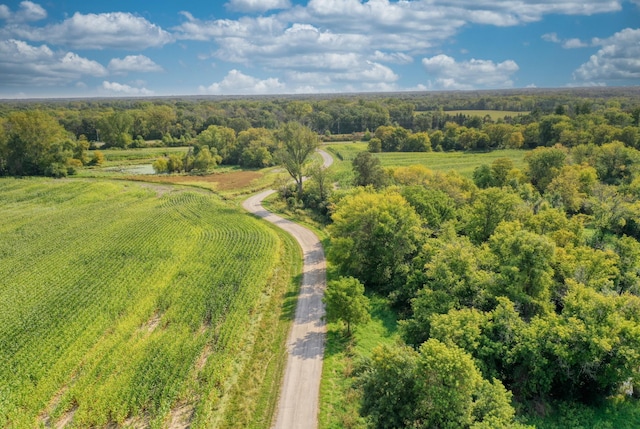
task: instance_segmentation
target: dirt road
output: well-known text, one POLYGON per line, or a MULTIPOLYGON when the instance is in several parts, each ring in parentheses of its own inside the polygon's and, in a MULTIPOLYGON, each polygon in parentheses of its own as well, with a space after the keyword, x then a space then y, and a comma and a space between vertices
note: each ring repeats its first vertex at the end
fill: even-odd
MULTIPOLYGON (((281 387, 276 420, 274 429, 316 429, 318 424, 319 389, 322 370, 326 329, 323 319, 324 309, 322 298, 326 282, 326 263, 323 248, 317 236, 308 229, 273 214, 264 209, 261 203, 263 199, 276 191, 268 190, 251 197, 243 203, 243 207, 250 212, 278 226, 292 235, 299 243, 302 249, 304 259, 302 283, 297 303, 295 319, 287 341, 288 356, 283 383, 281 387)), ((323 159, 325 168, 333 162, 332 157, 324 151, 319 151, 323 159)))

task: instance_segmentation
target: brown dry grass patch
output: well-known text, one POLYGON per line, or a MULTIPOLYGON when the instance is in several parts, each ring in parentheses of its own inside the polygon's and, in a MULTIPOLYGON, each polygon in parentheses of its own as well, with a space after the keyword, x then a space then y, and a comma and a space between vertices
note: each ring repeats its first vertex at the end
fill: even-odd
POLYGON ((160 175, 130 176, 126 178, 132 180, 159 183, 183 184, 196 183, 201 183, 214 184, 213 188, 217 191, 230 191, 249 187, 265 175, 261 172, 255 171, 233 171, 235 172, 219 173, 199 176, 179 175, 160 175))

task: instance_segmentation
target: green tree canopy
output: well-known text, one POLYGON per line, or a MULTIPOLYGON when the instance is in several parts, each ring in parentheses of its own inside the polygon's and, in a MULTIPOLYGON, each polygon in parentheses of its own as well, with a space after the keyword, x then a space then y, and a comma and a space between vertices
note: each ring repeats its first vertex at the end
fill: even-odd
POLYGON ((523 329, 508 358, 514 378, 513 385, 524 398, 548 399, 552 397, 591 403, 616 392, 624 382, 637 380, 639 376, 640 358, 637 352, 640 348, 640 332, 638 328, 640 303, 639 298, 631 295, 604 295, 575 282, 570 282, 562 313, 536 317, 523 329))
POLYGON ((444 191, 417 185, 412 186, 406 186, 401 189, 402 195, 423 219, 426 225, 432 228, 439 228, 445 222, 454 219, 457 213, 455 202, 444 191))
POLYGON ((406 139, 401 149, 404 152, 429 152, 432 150, 431 143, 429 135, 425 132, 420 132, 418 133, 410 134, 406 139))
POLYGON ((635 149, 626 147, 622 142, 616 141, 602 145, 596 150, 595 157, 595 167, 598 173, 600 180, 606 183, 612 184, 629 183, 634 177, 637 162, 640 157, 640 153, 635 149))
POLYGON ((553 263, 555 251, 555 245, 549 238, 524 230, 519 222, 505 222, 499 226, 489 240, 489 244, 492 251, 498 258, 499 270, 500 275, 496 284, 499 289, 493 293, 497 296, 507 296, 518 306, 523 317, 529 318, 536 314, 542 314, 550 310, 551 287, 553 283, 553 263))
POLYGON ((359 384, 362 390, 362 413, 367 416, 372 427, 379 429, 386 429, 410 427, 415 419, 416 401, 415 397, 418 354, 413 348, 406 346, 378 346, 373 352, 371 359, 365 363, 363 372, 359 379, 359 384))
POLYGON ((211 149, 215 148, 218 155, 221 155, 223 164, 235 164, 238 162, 236 150, 236 136, 235 132, 232 128, 215 125, 211 125, 199 134, 196 138, 197 143, 201 146, 207 146, 211 149))
POLYGON ((556 147, 550 148, 539 147, 526 154, 525 159, 528 165, 528 173, 532 183, 541 193, 545 191, 547 187, 551 182, 560 172, 565 163, 567 155, 565 149, 556 147))
POLYGON ((471 239, 476 243, 480 243, 486 241, 493 233, 500 222, 507 220, 514 220, 517 216, 516 207, 523 202, 517 195, 506 189, 492 187, 479 192, 474 202, 469 208, 466 221, 465 230, 471 239))
POLYGON ((351 335, 351 326, 368 322, 370 319, 370 315, 369 311, 370 307, 369 300, 364 294, 365 289, 363 284, 358 279, 351 277, 340 277, 339 279, 328 283, 323 300, 326 306, 326 318, 331 322, 340 320, 346 323, 347 327, 347 335, 351 335))
POLYGON ((262 168, 268 166, 273 165, 273 155, 277 146, 272 131, 265 128, 250 128, 240 132, 237 139, 237 151, 240 152, 239 163, 244 166, 254 168, 262 168))
POLYGON ((379 159, 371 154, 370 152, 364 151, 358 153, 352 161, 352 166, 355 174, 354 181, 354 185, 359 186, 366 186, 371 185, 377 189, 383 188, 387 181, 387 177, 379 159))
POLYGON ((98 127, 100 134, 100 139, 104 142, 107 147, 114 147, 125 148, 129 146, 133 140, 131 133, 134 120, 131 114, 126 111, 115 111, 109 115, 102 117, 98 123, 98 127))
POLYGON ((515 411, 511 404, 511 395, 498 380, 489 381, 484 379, 470 355, 456 345, 446 345, 435 339, 430 339, 421 346, 418 352, 406 347, 381 347, 374 350, 373 357, 366 364, 359 382, 363 389, 363 413, 367 416, 372 427, 377 428, 463 428, 526 428, 514 421, 515 411))
POLYGON ((416 252, 421 241, 420 219, 416 212, 401 195, 393 191, 373 192, 369 189, 360 188, 340 200, 335 206, 331 216, 334 222, 328 228, 332 243, 328 255, 331 262, 335 264, 343 274, 353 276, 364 282, 366 286, 387 292, 393 290, 392 280, 402 283, 402 278, 396 276, 403 271, 416 252))
POLYGON ((55 176, 66 175, 69 162, 73 157, 75 151, 84 160, 83 147, 77 148, 76 142, 72 142, 64 128, 51 116, 41 110, 29 110, 22 112, 14 112, 8 115, 4 123, 3 132, 0 136, 0 171, 13 175, 51 175, 55 176))
POLYGON ((451 310, 469 307, 483 307, 487 298, 487 288, 496 281, 495 275, 491 270, 492 256, 486 248, 476 247, 465 237, 449 237, 445 239, 429 239, 423 252, 430 254, 424 268, 424 287, 417 292, 415 298, 411 300, 412 317, 402 322, 402 329, 405 340, 412 345, 418 345, 430 337, 431 320, 434 315, 446 313, 451 310))

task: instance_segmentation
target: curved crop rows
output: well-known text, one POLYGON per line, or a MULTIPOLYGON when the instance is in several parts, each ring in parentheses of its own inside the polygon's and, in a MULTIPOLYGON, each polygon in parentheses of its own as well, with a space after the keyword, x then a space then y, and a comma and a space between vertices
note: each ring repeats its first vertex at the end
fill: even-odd
POLYGON ((250 217, 219 202, 215 196, 192 192, 172 192, 162 195, 147 187, 123 183, 78 181, 0 180, 1 217, 0 252, 0 382, 0 427, 33 427, 71 421, 78 427, 103 426, 107 424, 165 426, 177 407, 187 406, 187 419, 194 428, 208 419, 226 390, 247 333, 247 327, 279 254, 281 244, 275 232, 250 217))

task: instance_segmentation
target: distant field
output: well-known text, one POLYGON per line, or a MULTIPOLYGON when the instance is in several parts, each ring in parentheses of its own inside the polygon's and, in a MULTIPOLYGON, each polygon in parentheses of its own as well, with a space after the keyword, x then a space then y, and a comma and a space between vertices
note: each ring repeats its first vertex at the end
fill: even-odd
POLYGON ((496 121, 496 120, 505 118, 507 116, 515 117, 529 114, 529 111, 513 111, 491 110, 450 110, 444 112, 447 114, 454 115, 461 114, 469 116, 479 116, 484 118, 488 114, 492 120, 496 121))
POLYGON ((75 427, 103 427, 114 423, 128 427, 267 427, 277 393, 281 342, 285 337, 274 330, 288 318, 281 315, 281 299, 291 288, 290 271, 299 267, 299 255, 291 241, 264 223, 224 203, 210 193, 185 191, 173 186, 113 181, 28 179, 0 179, 0 277, 0 428, 60 427, 70 422, 75 427), (249 400, 245 391, 237 392, 238 379, 253 389, 249 400))
MULTIPOLYGON (((207 174, 154 174, 151 164, 157 159, 172 154, 177 154, 182 157, 188 149, 184 147, 173 147, 169 148, 142 148, 119 150, 104 150, 105 162, 102 166, 82 169, 78 172, 78 177, 89 178, 114 178, 146 182, 184 185, 209 190, 225 197, 235 197, 266 189, 280 176, 285 174, 269 174, 281 172, 279 168, 267 168, 258 170, 250 169, 246 170, 236 166, 225 165, 216 167, 207 174)), ((92 156, 92 150, 88 154, 92 156)))
POLYGON ((437 171, 456 171, 462 175, 471 178, 473 173, 474 169, 483 164, 491 164, 495 159, 504 157, 512 159, 516 168, 523 168, 526 151, 522 150, 495 150, 497 151, 476 153, 470 152, 440 152, 418 153, 389 153, 377 154, 383 166, 388 167, 406 166, 418 164, 423 165, 432 170, 437 171))
MULTIPOLYGON (((516 168, 523 168, 525 164, 524 157, 527 152, 523 150, 497 150, 490 152, 413 152, 379 153, 374 155, 379 158, 383 167, 395 167, 413 165, 422 165, 434 171, 456 171, 462 175, 471 178, 475 168, 483 164, 489 164, 498 158, 505 157, 512 159, 516 168)), ((327 145, 327 149, 336 156, 336 174, 342 177, 350 174, 351 168, 351 162, 359 152, 367 150, 367 143, 340 143, 327 145)))
MULTIPOLYGON (((185 155, 188 149, 185 147, 162 147, 160 148, 144 148, 120 149, 108 149, 100 150, 105 157, 105 166, 122 165, 132 162, 139 163, 151 163, 158 158, 172 154, 176 154, 185 155)), ((93 151, 89 151, 89 156, 92 156, 93 151)))

